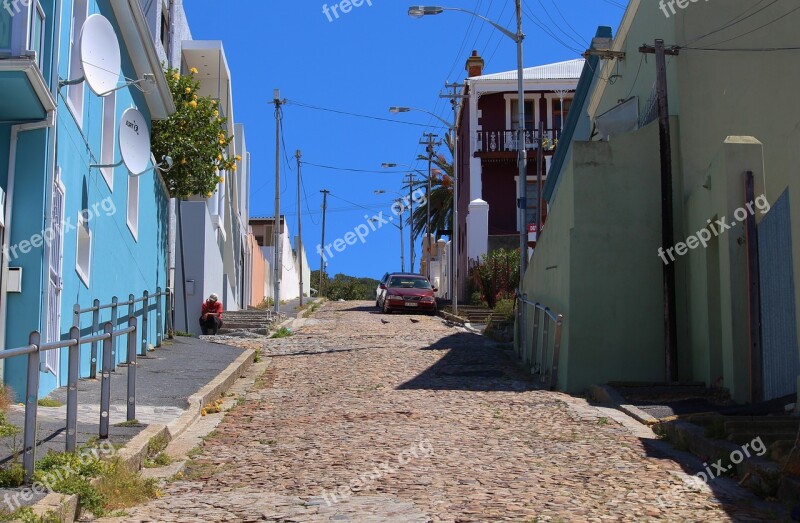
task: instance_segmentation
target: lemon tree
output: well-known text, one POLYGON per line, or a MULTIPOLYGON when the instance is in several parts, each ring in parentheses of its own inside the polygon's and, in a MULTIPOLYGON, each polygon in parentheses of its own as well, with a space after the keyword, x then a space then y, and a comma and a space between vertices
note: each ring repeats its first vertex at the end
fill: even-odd
POLYGON ((236 171, 238 162, 242 158, 228 156, 228 149, 233 139, 227 132, 227 119, 221 116, 217 100, 207 96, 198 96, 200 82, 194 78, 198 71, 192 67, 188 75, 181 75, 177 69, 167 68, 166 75, 176 108, 175 112, 167 120, 153 122, 152 143, 153 154, 159 159, 166 155, 173 159, 174 165, 168 172, 162 172, 162 176, 172 197, 185 198, 194 195, 211 196, 220 182, 224 183, 223 171, 236 171))

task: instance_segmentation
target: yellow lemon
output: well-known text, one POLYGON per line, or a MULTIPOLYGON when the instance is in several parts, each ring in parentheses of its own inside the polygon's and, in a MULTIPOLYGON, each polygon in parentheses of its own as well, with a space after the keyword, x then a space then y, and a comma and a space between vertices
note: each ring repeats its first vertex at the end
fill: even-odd
POLYGON ((193 100, 194 101, 189 102, 189 105, 194 108, 198 107, 197 106, 197 102, 193 100))
POLYGON ((191 73, 193 74, 197 74, 198 72, 199 71, 195 68, 193 66, 190 70, 191 73))
POLYGON ((185 93, 191 93, 191 89, 190 87, 186 87, 185 89, 185 93))

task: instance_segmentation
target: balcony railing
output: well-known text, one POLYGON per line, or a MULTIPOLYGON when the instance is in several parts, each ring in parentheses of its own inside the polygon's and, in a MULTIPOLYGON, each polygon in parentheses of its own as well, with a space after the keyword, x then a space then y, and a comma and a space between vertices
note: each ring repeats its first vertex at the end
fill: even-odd
MULTIPOLYGON (((476 132, 476 152, 481 153, 512 152, 518 151, 518 132, 515 130, 482 130, 476 132)), ((554 150, 561 133, 560 129, 547 129, 540 135, 539 130, 525 130, 525 148, 528 150, 535 150, 538 148, 540 141, 545 152, 550 152, 554 150)))

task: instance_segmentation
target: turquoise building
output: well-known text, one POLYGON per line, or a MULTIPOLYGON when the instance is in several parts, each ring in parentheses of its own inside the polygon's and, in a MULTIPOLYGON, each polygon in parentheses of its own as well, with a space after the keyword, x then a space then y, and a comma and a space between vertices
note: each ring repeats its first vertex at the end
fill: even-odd
MULTIPOLYGON (((26 345, 30 331, 41 331, 43 340, 61 340, 73 325, 73 306, 90 307, 96 298, 105 305, 116 296, 123 302, 130 296, 167 288, 168 232, 168 193, 151 155, 148 171, 133 177, 121 160, 118 131, 123 113, 130 108, 140 111, 144 125, 151 128, 152 120, 165 119, 175 108, 146 20, 137 0, 0 0, 0 165, 2 264, 0 279, 0 343, 7 349, 26 345), (97 14, 108 20, 120 46, 121 65, 116 90, 101 97, 86 84, 81 56, 81 31, 88 18, 97 14)), ((40 395, 66 383, 66 350, 49 352, 42 357, 40 395)), ((26 381, 26 359, 6 360, 3 370, 4 381, 19 395, 26 381)), ((81 349, 81 377, 89 376, 90 347, 81 349)), ((156 344, 156 321, 150 321, 147 343, 156 344)), ((92 320, 90 314, 80 317, 84 335, 92 320)), ((101 322, 110 320, 108 309, 101 316, 101 322)), ((118 361, 124 359, 124 351, 117 351, 118 361)), ((99 45, 84 41, 83 46, 99 45)))

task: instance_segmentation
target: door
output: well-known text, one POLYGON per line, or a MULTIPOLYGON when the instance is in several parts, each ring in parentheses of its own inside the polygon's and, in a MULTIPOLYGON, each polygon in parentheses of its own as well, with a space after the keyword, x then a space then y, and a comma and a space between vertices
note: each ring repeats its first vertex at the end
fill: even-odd
POLYGON ((759 271, 761 314, 761 334, 763 357, 763 381, 764 401, 796 393, 797 387, 797 377, 800 372, 800 359, 798 355, 798 344, 796 328, 796 311, 794 295, 794 280, 792 262, 792 251, 789 194, 787 190, 775 203, 758 227, 759 271))
MULTIPOLYGON (((54 236, 50 246, 50 253, 48 267, 48 297, 47 342, 58 341, 62 335, 60 327, 61 315, 62 271, 63 259, 63 234, 61 226, 63 224, 64 212, 65 191, 60 179, 60 170, 54 184, 51 215, 51 226, 54 236)), ((61 385, 59 377, 60 359, 60 350, 51 350, 44 353, 45 369, 51 372, 55 375, 57 383, 61 385)))

